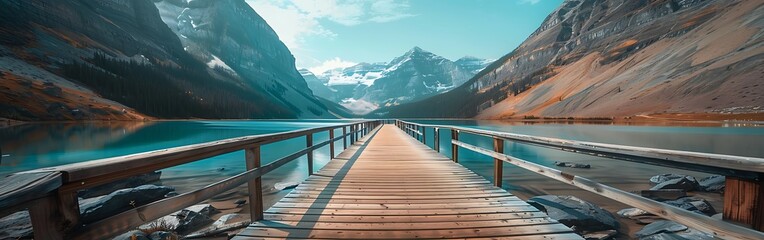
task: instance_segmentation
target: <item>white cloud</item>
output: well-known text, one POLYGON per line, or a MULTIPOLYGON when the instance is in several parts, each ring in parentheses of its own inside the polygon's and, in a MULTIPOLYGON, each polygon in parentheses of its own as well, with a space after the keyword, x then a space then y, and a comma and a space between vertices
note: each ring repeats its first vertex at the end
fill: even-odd
POLYGON ((542 0, 519 0, 519 3, 522 4, 531 4, 531 5, 539 3, 542 0))
POLYGON ((344 68, 353 66, 357 64, 358 63, 343 60, 337 57, 334 58, 323 62, 319 65, 314 67, 309 68, 310 71, 315 74, 318 75, 330 70, 340 68, 344 68))
POLYGON ((306 55, 301 56, 307 52, 303 47, 308 37, 321 37, 331 39, 338 37, 336 33, 322 25, 321 21, 329 21, 348 26, 353 26, 370 22, 389 22, 413 16, 410 12, 410 6, 407 0, 380 0, 374 1, 360 0, 245 0, 251 7, 266 20, 269 25, 275 30, 279 37, 295 55, 299 63, 312 58, 306 55))

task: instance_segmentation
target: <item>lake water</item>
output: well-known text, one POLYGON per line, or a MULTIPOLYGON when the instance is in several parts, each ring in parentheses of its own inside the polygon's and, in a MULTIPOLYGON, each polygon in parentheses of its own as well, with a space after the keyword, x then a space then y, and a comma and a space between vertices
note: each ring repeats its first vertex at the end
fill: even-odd
MULTIPOLYGON (((170 121, 148 122, 74 123, 53 123, 27 124, 0 128, 0 147, 4 156, 0 165, 0 174, 4 175, 15 172, 166 148, 242 136, 278 132, 343 123, 350 120, 316 120, 306 121, 285 120, 281 121, 170 121)), ((764 127, 741 127, 733 125, 709 124, 702 126, 654 126, 599 124, 535 123, 491 121, 451 121, 419 120, 423 123, 447 124, 532 135, 597 142, 757 157, 764 157, 764 127)), ((507 142, 505 148, 507 154, 554 168, 555 160, 591 164, 592 169, 564 169, 569 172, 628 191, 637 191, 649 188, 648 177, 662 173, 682 173, 704 178, 708 174, 685 171, 566 152, 545 148, 507 142)), ((245 171, 244 154, 239 151, 163 170, 162 184, 173 186, 181 193, 245 171)), ((504 178, 505 187, 522 198, 545 194, 571 194, 596 203, 614 212, 625 206, 505 163, 504 178)), ((306 158, 302 157, 263 177, 264 188, 271 190, 266 196, 267 207, 287 192, 272 189, 276 182, 297 182, 307 177, 306 158)), ((264 164, 304 148, 305 138, 297 138, 263 146, 262 151, 264 164)), ((460 163, 488 179, 492 179, 493 163, 491 158, 465 150, 460 150, 460 163)), ((461 133, 460 140, 486 148, 493 148, 491 139, 461 133)), ((315 152, 316 169, 322 167, 329 159, 328 145, 315 152)), ((450 156, 450 135, 444 130, 441 134, 441 153, 450 156)), ((721 194, 697 193, 710 201, 720 210, 721 194)), ((222 201, 246 195, 244 188, 217 198, 222 201)), ((324 132, 314 135, 315 144, 328 139, 328 133, 324 132)), ((433 146, 432 129, 426 129, 428 145, 433 146)), ((335 147, 337 153, 342 152, 342 145, 340 141, 335 147)), ((621 229, 631 233, 635 229, 621 229)))

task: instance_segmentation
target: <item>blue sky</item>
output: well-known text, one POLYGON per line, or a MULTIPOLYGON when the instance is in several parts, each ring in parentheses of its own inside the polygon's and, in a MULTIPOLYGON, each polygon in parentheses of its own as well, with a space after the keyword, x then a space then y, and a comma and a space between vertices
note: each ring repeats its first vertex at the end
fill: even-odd
POLYGON ((559 6, 563 0, 294 0, 246 0, 267 21, 296 57, 298 68, 308 68, 315 72, 353 65, 359 62, 386 62, 417 46, 452 60, 468 55, 482 58, 495 59, 513 50, 531 33, 535 30, 549 13, 559 6))

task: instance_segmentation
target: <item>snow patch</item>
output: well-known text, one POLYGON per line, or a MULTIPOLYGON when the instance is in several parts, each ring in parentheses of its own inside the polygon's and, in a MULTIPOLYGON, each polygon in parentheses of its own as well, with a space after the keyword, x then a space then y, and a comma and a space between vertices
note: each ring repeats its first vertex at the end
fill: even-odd
POLYGON ((348 99, 344 99, 340 102, 340 106, 341 105, 354 113, 364 115, 369 113, 377 109, 379 106, 373 103, 360 99, 346 98, 348 99))
POLYGON ((213 59, 207 63, 207 65, 208 67, 213 69, 218 66, 230 71, 235 71, 231 68, 215 55, 212 55, 213 59))

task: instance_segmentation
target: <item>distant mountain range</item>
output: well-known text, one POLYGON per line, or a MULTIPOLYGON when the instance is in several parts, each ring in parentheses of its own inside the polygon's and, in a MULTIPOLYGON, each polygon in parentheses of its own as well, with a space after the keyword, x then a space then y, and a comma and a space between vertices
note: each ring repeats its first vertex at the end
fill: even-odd
POLYGON ((516 49, 488 66, 462 86, 442 94, 415 102, 376 110, 373 116, 408 117, 475 117, 482 118, 545 117, 580 117, 585 118, 642 116, 654 114, 671 114, 764 113, 764 84, 761 77, 764 72, 763 1, 723 0, 666 0, 644 1, 618 0, 566 0, 516 49))
POLYGON ((403 55, 395 58, 388 63, 360 63, 351 67, 335 69, 316 75, 305 69, 300 70, 301 74, 316 95, 338 103, 358 114, 364 114, 381 107, 395 106, 400 104, 419 100, 423 98, 447 91, 461 85, 476 73, 488 65, 491 61, 472 57, 464 57, 455 62, 424 50, 418 47, 414 47, 403 55))
POLYGON ((292 54, 262 18, 242 0, 155 1, 149 0, 72 0, 68 1, 40 0, 36 1, 0 1, 0 8, 0 107, 0 117, 24 120, 134 119, 157 118, 314 118, 335 117, 330 108, 314 96, 300 74, 295 68, 292 54))

